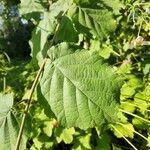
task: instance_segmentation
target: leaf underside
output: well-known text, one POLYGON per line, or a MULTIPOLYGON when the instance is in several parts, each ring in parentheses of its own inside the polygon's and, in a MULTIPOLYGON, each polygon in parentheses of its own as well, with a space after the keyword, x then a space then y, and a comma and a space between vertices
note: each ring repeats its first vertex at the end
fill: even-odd
POLYGON ((84 129, 107 122, 111 122, 116 121, 117 115, 116 117, 117 111, 117 103, 119 91, 120 83, 118 79, 114 74, 111 68, 106 65, 101 58, 97 53, 92 54, 88 51, 84 50, 80 51, 74 53, 74 48, 70 48, 66 43, 61 43, 59 46, 53 47, 48 51, 49 58, 46 64, 42 79, 40 83, 41 91, 51 108, 51 109, 62 125, 69 127, 75 126, 84 129))

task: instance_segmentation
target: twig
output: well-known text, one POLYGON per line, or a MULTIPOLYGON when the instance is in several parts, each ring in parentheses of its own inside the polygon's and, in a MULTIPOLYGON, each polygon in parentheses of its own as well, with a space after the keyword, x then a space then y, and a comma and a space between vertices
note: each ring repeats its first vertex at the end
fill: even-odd
MULTIPOLYGON (((30 106, 32 100, 32 96, 34 92, 35 88, 38 83, 38 81, 41 75, 42 71, 44 68, 45 64, 47 60, 47 53, 46 56, 45 56, 40 68, 37 74, 30 90, 30 92, 29 96, 27 100, 28 100, 26 105, 25 109, 21 123, 20 129, 18 135, 16 143, 15 150, 19 150, 19 148, 21 141, 22 136, 24 127, 25 126, 25 122, 30 106)), ((50 46, 50 47, 54 44, 56 36, 56 32, 58 31, 60 24, 61 23, 58 23, 55 29, 55 33, 51 43, 50 46)), ((64 15, 65 15, 69 8, 62 14, 62 19, 64 15)))
POLYGON ((25 122, 28 112, 32 99, 32 96, 34 91, 37 84, 42 71, 44 68, 45 64, 47 60, 47 59, 46 57, 43 61, 43 62, 38 72, 34 81, 30 90, 30 95, 29 93, 28 101, 26 105, 22 120, 19 132, 17 139, 15 150, 19 150, 19 148, 22 136, 25 123, 25 122))

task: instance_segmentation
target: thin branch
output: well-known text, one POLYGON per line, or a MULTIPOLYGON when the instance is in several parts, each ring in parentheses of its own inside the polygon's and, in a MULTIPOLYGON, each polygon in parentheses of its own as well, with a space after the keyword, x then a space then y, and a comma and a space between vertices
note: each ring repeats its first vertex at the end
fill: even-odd
POLYGON ((130 132, 130 130, 134 132, 134 133, 138 135, 150 143, 150 140, 138 132, 125 126, 123 125, 125 124, 120 123, 116 123, 124 127, 125 128, 127 128, 130 132))
MULTIPOLYGON (((16 143, 15 150, 19 150, 20 145, 23 133, 24 125, 25 127, 25 122, 30 106, 32 100, 32 96, 34 92, 35 88, 37 85, 42 72, 46 63, 47 59, 47 53, 46 55, 37 74, 30 90, 30 92, 29 96, 27 100, 28 100, 24 111, 23 117, 21 123, 20 129, 18 135, 16 143)), ((55 29, 55 33, 51 43, 50 46, 51 47, 54 43, 56 36, 56 32, 58 31, 60 24, 61 23, 58 23, 55 29)), ((62 17, 65 15, 69 8, 62 14, 62 17)))
POLYGON ((29 110, 32 99, 32 96, 36 86, 38 82, 38 81, 43 69, 44 69, 45 64, 47 60, 47 59, 46 57, 43 61, 43 62, 38 72, 34 81, 30 90, 30 92, 27 103, 25 109, 22 120, 19 132, 17 139, 15 150, 19 150, 19 148, 22 136, 25 123, 26 118, 29 110))
POLYGON ((122 134, 122 136, 127 143, 135 150, 138 150, 126 137, 117 129, 112 125, 111 125, 114 129, 114 131, 115 129, 117 133, 118 132, 121 136, 122 134))
POLYGON ((132 113, 126 111, 122 109, 119 109, 120 111, 129 115, 133 116, 146 122, 149 124, 150 124, 150 121, 146 119, 132 113))

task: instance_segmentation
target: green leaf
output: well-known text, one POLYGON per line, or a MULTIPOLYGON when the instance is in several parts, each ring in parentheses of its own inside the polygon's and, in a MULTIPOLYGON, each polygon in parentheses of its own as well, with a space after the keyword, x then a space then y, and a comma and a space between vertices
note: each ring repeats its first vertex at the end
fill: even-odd
POLYGON ((133 130, 134 132, 134 128, 132 124, 128 123, 127 124, 123 124, 119 125, 121 124, 116 124, 114 125, 115 127, 119 132, 118 133, 115 129, 114 132, 114 133, 118 138, 122 138, 123 136, 133 138, 134 134, 133 130))
POLYGON ((119 0, 74 0, 74 2, 78 5, 82 6, 83 7, 90 7, 94 9, 106 9, 113 12, 113 13, 118 14, 120 9, 123 5, 119 0))
MULTIPOLYGON (((65 0, 59 0, 51 5, 49 11, 44 11, 43 14, 43 21, 42 19, 34 30, 33 29, 32 35, 32 39, 29 41, 31 48, 32 63, 36 66, 37 64, 37 62, 39 66, 45 56, 48 49, 51 44, 49 43, 52 41, 48 41, 49 35, 54 36, 55 33, 56 27, 58 23, 57 19, 59 19, 59 15, 66 11, 69 8, 71 1, 65 0)), ((67 41, 76 41, 78 40, 78 36, 69 18, 65 17, 64 17, 61 24, 60 25, 59 31, 55 36, 56 37, 55 42, 62 41, 62 40, 67 41), (64 38, 66 39, 63 39, 64 38)))
POLYGON ((134 76, 130 78, 129 81, 128 81, 122 86, 121 91, 121 99, 123 100, 127 98, 132 98, 136 91, 136 89, 141 87, 142 85, 141 81, 137 78, 134 76))
POLYGON ((45 98, 48 102, 52 110, 58 119, 64 126, 71 127, 76 126, 85 129, 107 122, 112 122, 117 120, 117 101, 119 97, 119 93, 120 81, 114 73, 112 69, 105 64, 100 56, 96 53, 91 54, 89 51, 83 50, 79 52, 73 53, 75 51, 72 46, 71 48, 66 43, 62 43, 56 47, 54 47, 48 51, 49 58, 46 64, 44 72, 40 84, 42 93, 45 98))
POLYGON ((85 34, 89 34, 93 35, 99 39, 103 40, 103 38, 106 38, 109 33, 115 30, 116 26, 116 21, 115 21, 113 16, 115 12, 112 11, 115 9, 118 11, 120 7, 120 2, 118 1, 106 1, 98 0, 96 1, 75 1, 78 5, 79 6, 74 6, 72 9, 71 8, 69 13, 71 17, 72 15, 72 19, 78 31, 85 34), (118 6, 117 10, 116 7, 116 6, 118 6))
POLYGON ((135 88, 131 86, 127 83, 126 83, 122 86, 121 91, 121 100, 123 100, 127 98, 131 98, 135 93, 135 88))
POLYGON ((96 150, 110 150, 111 148, 110 141, 111 143, 110 137, 107 133, 103 133, 98 139, 97 143, 98 143, 96 150))
POLYGON ((32 14, 31 17, 35 11, 36 13, 39 12, 43 12, 44 10, 44 6, 47 1, 45 0, 44 1, 38 0, 21 0, 20 7, 19 11, 20 10, 21 15, 26 15, 32 13, 32 14))
POLYGON ((108 45, 110 46, 104 45, 101 51, 99 52, 100 56, 101 56, 105 59, 108 59, 113 51, 112 48, 113 50, 112 46, 108 45))
POLYGON ((72 150, 90 150, 91 148, 90 144, 91 134, 89 133, 85 135, 81 135, 80 133, 80 136, 78 136, 75 138, 74 139, 72 150))
POLYGON ((149 124, 148 124, 140 119, 134 117, 132 120, 132 124, 136 127, 140 129, 145 130, 149 129, 149 124))
POLYGON ((49 47, 49 43, 47 42, 48 40, 49 35, 55 34, 54 33, 56 25, 56 24, 55 20, 53 16, 51 16, 51 13, 47 12, 46 13, 45 11, 43 15, 44 19, 40 21, 37 27, 33 30, 32 34, 32 38, 29 42, 31 49, 32 62, 35 66, 39 60, 39 63, 43 58, 43 56, 44 58, 49 47))
POLYGON ((150 64, 146 64, 144 68, 143 67, 143 71, 144 75, 146 75, 150 74, 150 64))
POLYGON ((130 63, 124 63, 118 68, 117 73, 122 75, 131 73, 131 68, 132 70, 131 65, 130 63))
POLYGON ((61 21, 60 24, 60 26, 58 32, 56 33, 56 37, 55 39, 56 43, 61 42, 78 42, 78 34, 73 25, 72 21, 66 16, 64 16, 61 21))
POLYGON ((126 101, 128 102, 121 103, 121 107, 122 109, 128 111, 126 112, 130 112, 133 113, 135 109, 136 109, 134 104, 133 101, 126 101))
POLYGON ((75 24, 76 28, 79 32, 87 34, 87 33, 96 36, 98 38, 102 39, 101 40, 107 36, 109 32, 114 30, 116 25, 115 21, 112 18, 111 13, 110 13, 105 10, 102 10, 104 11, 98 9, 96 10, 88 8, 75 7, 75 13, 73 15, 73 20, 75 24), (106 19, 107 17, 107 21, 106 19))
POLYGON ((67 144, 70 144, 73 140, 73 135, 75 134, 75 130, 72 126, 72 128, 67 128, 69 129, 60 127, 58 129, 57 127, 55 134, 57 142, 60 143, 62 141, 63 141, 67 144))
POLYGON ((124 113, 123 113, 119 111, 118 114, 117 114, 120 121, 120 122, 125 123, 127 123, 127 119, 128 120, 124 113))
MULTIPOLYGON (((18 116, 14 113, 11 109, 13 105, 13 98, 12 94, 5 94, 5 95, 0 93, 0 146, 1 144, 0 149, 3 150, 11 150, 15 149, 15 142, 16 144, 17 137, 19 130, 20 125, 18 116)), ((23 134, 22 142, 20 148, 21 149, 25 149, 26 145, 26 141, 27 139, 25 135, 23 134)))
POLYGON ((145 87, 144 91, 137 93, 134 97, 134 102, 138 107, 139 109, 140 107, 140 112, 145 115, 145 111, 150 107, 149 101, 150 103, 150 86, 148 85, 149 86, 145 87))
POLYGON ((72 1, 74 0, 59 0, 57 1, 50 6, 50 12, 52 16, 59 16, 57 15, 67 11, 70 7, 72 5, 72 1))
POLYGON ((53 129, 54 125, 53 127, 52 121, 46 121, 44 122, 44 126, 43 130, 46 135, 50 137, 51 137, 53 129))

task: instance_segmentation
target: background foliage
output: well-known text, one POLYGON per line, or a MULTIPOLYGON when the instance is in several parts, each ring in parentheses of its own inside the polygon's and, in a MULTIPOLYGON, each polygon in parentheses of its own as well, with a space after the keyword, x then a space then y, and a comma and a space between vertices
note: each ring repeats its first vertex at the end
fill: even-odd
MULTIPOLYGON (((117 114, 118 120, 104 124, 100 126, 100 122, 103 122, 104 115, 101 120, 90 128, 87 122, 81 127, 80 122, 73 127, 72 122, 68 124, 69 128, 64 127, 57 121, 65 119, 60 116, 56 119, 55 115, 60 111, 55 109, 56 103, 53 102, 53 98, 59 98, 54 94, 52 98, 47 100, 47 96, 43 97, 43 93, 48 88, 44 84, 45 80, 52 75, 54 77, 64 78, 60 72, 53 75, 50 67, 51 63, 49 59, 46 65, 49 69, 46 68, 42 79, 34 94, 33 99, 29 113, 21 146, 32 150, 41 149, 61 149, 86 150, 90 149, 107 150, 123 150, 132 149, 125 139, 126 137, 138 150, 144 150, 149 149, 150 145, 149 117, 150 107, 150 53, 149 49, 150 29, 150 3, 145 0, 117 0, 113 1, 101 0, 77 0, 71 1, 65 0, 45 1, 25 0, 15 1, 1 1, 0 18, 2 23, 0 29, 0 92, 1 90, 0 99, 1 103, 0 114, 0 137, 6 137, 6 139, 2 138, 1 143, 3 149, 14 149, 15 141, 19 128, 20 118, 25 106, 30 87, 34 79, 40 65, 48 50, 48 56, 53 59, 55 72, 58 71, 55 67, 59 68, 63 71, 63 75, 67 75, 68 64, 73 60, 73 64, 84 64, 84 59, 90 57, 89 63, 91 67, 90 73, 94 67, 96 71, 103 72, 101 67, 96 65, 91 64, 97 59, 104 62, 104 69, 108 67, 105 76, 113 69, 123 80, 122 88, 115 79, 112 80, 117 87, 113 89, 117 91, 120 90, 120 97, 119 110, 117 114), (85 53, 82 57, 80 51, 84 49, 85 53), (112 67, 105 66, 105 61, 112 67), (61 24, 60 25, 56 33, 57 24, 61 24), (73 56, 69 54, 76 52, 73 56), (95 55, 91 56, 92 51, 95 55), (49 111, 51 107, 53 112, 49 111), (89 129, 83 130, 81 129, 87 128, 89 129), (85 58, 79 60, 78 58, 85 58), (62 63, 65 67, 61 66, 62 63)), ((61 81, 53 87, 53 93, 61 91, 61 81)), ((70 76, 70 80, 76 81, 74 76, 70 76)), ((110 114, 110 108, 104 107, 110 114)), ((101 92, 106 102, 107 97, 101 92)), ((69 70, 77 71, 69 66, 69 70)), ((88 83, 81 80, 80 83, 88 83)), ((67 81, 71 88, 73 88, 71 84, 67 81)), ((83 74, 78 74, 80 78, 83 74)), ((92 88, 96 88, 91 84, 92 88)), ((70 103, 74 104, 74 100, 70 103)), ((62 124, 67 124, 62 121, 62 124)))

